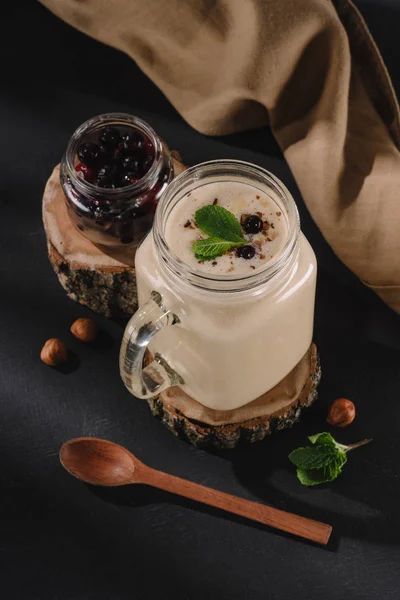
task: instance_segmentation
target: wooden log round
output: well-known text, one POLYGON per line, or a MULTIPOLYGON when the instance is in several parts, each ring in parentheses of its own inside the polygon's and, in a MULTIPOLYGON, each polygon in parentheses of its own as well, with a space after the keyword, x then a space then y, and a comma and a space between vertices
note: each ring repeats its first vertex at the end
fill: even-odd
POLYGON ((321 368, 316 346, 312 344, 304 357, 288 376, 268 392, 250 404, 233 411, 216 411, 201 406, 193 399, 176 387, 171 389, 147 401, 152 412, 172 433, 196 446, 204 448, 231 449, 243 443, 251 443, 262 440, 273 432, 292 427, 299 419, 303 410, 310 406, 317 399, 317 389, 321 376, 321 368))
MULTIPOLYGON (((85 238, 72 223, 67 212, 64 196, 60 183, 59 164, 54 170, 46 185, 43 197, 43 220, 47 241, 49 258, 61 284, 70 298, 107 317, 129 318, 137 308, 137 291, 134 264, 135 250, 130 248, 112 248, 98 247, 85 238)), ((179 153, 172 151, 175 175, 185 170, 179 153)))

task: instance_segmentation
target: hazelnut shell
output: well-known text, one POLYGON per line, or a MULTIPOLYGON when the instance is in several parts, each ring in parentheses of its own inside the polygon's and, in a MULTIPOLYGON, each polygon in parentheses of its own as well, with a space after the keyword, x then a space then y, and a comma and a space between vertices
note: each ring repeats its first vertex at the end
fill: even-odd
POLYGON ((93 320, 89 318, 78 318, 72 325, 70 330, 74 337, 83 342, 91 342, 95 340, 98 334, 98 327, 97 323, 93 320))
POLYGON ((338 427, 345 427, 351 424, 355 420, 356 411, 354 403, 350 400, 343 398, 337 398, 332 404, 328 412, 327 421, 330 425, 338 427))
POLYGON ((52 338, 47 340, 42 349, 40 356, 42 361, 46 364, 50 366, 57 366, 67 361, 68 356, 68 352, 65 346, 61 340, 54 338, 52 338))

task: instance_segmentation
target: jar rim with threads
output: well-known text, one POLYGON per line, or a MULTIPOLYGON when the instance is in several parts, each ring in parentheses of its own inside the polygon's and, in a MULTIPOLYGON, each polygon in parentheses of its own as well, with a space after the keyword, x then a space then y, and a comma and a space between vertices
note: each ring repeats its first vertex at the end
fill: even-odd
POLYGON ((165 190, 158 206, 152 231, 156 254, 160 259, 160 268, 168 271, 169 275, 198 289, 210 292, 233 293, 252 291, 259 294, 267 284, 270 288, 279 277, 287 272, 296 257, 300 232, 300 220, 298 210, 293 198, 286 186, 270 172, 259 166, 239 160, 227 159, 219 159, 198 164, 188 169, 173 181, 165 190), (167 242, 165 233, 167 221, 176 204, 188 193, 203 185, 224 180, 231 182, 243 181, 256 187, 259 186, 271 191, 287 223, 287 234, 285 242, 275 257, 262 268, 254 272, 240 275, 234 273, 223 275, 214 275, 189 266, 183 262, 181 257, 175 254, 167 242))

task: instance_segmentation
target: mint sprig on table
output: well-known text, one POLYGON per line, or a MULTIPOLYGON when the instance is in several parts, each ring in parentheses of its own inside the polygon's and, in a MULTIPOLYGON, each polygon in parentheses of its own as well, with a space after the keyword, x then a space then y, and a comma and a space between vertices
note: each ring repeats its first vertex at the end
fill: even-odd
POLYGON ((195 222, 198 228, 211 237, 205 239, 194 241, 192 246, 196 259, 203 261, 212 260, 224 254, 234 247, 239 247, 249 242, 243 238, 241 225, 236 217, 229 210, 217 205, 207 205, 197 210, 195 214, 195 222))
POLYGON ((297 477, 303 485, 312 486, 332 481, 338 477, 347 461, 347 453, 351 450, 368 443, 373 440, 367 439, 352 445, 344 445, 339 443, 328 433, 321 433, 308 437, 311 445, 299 448, 291 452, 289 459, 297 468, 297 477))

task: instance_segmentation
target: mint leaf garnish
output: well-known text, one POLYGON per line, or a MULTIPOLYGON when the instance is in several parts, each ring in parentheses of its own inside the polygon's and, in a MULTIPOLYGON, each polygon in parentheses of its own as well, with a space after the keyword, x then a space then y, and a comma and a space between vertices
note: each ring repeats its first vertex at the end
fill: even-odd
POLYGON ((330 433, 325 432, 308 437, 312 444, 320 445, 325 444, 331 445, 335 447, 339 450, 346 452, 348 447, 339 443, 334 439, 330 433))
MULTIPOLYGON (((314 447, 310 446, 306 447, 302 447, 295 450, 289 455, 289 458, 293 464, 302 469, 316 469, 324 467, 334 462, 337 458, 338 452, 335 446, 331 445, 319 445, 314 447)), ((344 456, 346 458, 345 453, 344 456)))
POLYGON ((211 260, 217 257, 222 255, 228 251, 236 245, 228 241, 214 237, 210 237, 205 239, 196 241, 192 243, 192 248, 195 254, 196 259, 203 261, 211 260))
POLYGON ((212 260, 224 254, 234 247, 238 247, 247 243, 247 239, 243 238, 241 225, 236 217, 228 210, 218 205, 207 205, 197 210, 195 214, 195 222, 199 229, 211 237, 193 242, 192 246, 196 259, 201 261, 212 260))
POLYGON ((323 483, 327 483, 334 480, 338 475, 336 468, 333 466, 330 466, 312 470, 297 469, 297 476, 300 481, 303 485, 310 486, 318 485, 323 483))
POLYGON ((297 477, 303 485, 311 486, 332 481, 338 477, 347 461, 347 452, 372 440, 365 440, 356 444, 346 445, 340 444, 328 433, 323 433, 308 437, 312 445, 299 448, 291 452, 289 459, 297 468, 297 477))
POLYGON ((195 214, 195 221, 197 226, 205 233, 210 236, 237 243, 246 243, 246 241, 243 237, 241 225, 236 217, 228 210, 218 205, 207 205, 197 210, 195 214))
POLYGON ((313 444, 332 444, 334 447, 336 443, 334 439, 330 433, 329 433, 323 432, 325 433, 321 433, 311 436, 308 437, 309 441, 313 444))

